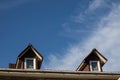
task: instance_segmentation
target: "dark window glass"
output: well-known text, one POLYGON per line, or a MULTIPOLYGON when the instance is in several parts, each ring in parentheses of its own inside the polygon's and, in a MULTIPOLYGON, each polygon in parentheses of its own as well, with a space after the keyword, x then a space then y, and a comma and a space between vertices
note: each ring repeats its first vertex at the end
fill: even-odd
POLYGON ((91 62, 91 66, 93 71, 98 71, 98 67, 97 62, 91 62))
POLYGON ((27 61, 26 59, 26 68, 27 68, 30 69, 28 68, 33 69, 33 60, 32 59, 28 59, 27 61))

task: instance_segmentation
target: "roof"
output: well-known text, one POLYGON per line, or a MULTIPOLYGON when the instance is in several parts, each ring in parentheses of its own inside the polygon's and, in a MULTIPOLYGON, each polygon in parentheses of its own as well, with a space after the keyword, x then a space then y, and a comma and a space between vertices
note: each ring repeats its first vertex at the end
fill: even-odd
POLYGON ((28 79, 32 80, 39 79, 45 80, 48 79, 46 80, 50 79, 48 80, 53 79, 51 80, 56 79, 54 80, 59 79, 60 79, 67 80, 65 79, 69 80, 71 80, 75 79, 73 80, 83 79, 87 80, 90 79, 88 80, 92 79, 90 80, 97 79, 95 80, 99 79, 104 80, 104 79, 111 80, 117 80, 120 76, 120 72, 95 72, 79 71, 58 71, 52 70, 54 71, 50 70, 33 70, 17 69, 0 69, 0 79, 5 80, 9 80, 18 78, 16 79, 18 80, 22 80, 20 79, 24 80, 28 79))
POLYGON ((29 44, 18 56, 18 58, 21 58, 30 48, 42 61, 43 57, 35 48, 34 48, 32 44, 29 44))
POLYGON ((77 69, 77 71, 81 69, 83 67, 84 63, 89 57, 90 55, 94 53, 95 54, 96 54, 103 63, 101 64, 103 65, 107 62, 107 58, 104 57, 98 50, 94 48, 84 59, 81 63, 77 69))

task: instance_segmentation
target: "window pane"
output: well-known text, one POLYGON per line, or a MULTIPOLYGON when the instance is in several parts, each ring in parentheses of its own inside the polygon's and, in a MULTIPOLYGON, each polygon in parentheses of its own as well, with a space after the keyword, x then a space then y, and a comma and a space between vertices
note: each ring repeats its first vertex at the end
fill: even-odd
POLYGON ((26 68, 33 68, 33 60, 26 60, 26 68))
POLYGON ((94 71, 98 71, 98 67, 97 62, 92 62, 91 64, 93 72, 94 71))

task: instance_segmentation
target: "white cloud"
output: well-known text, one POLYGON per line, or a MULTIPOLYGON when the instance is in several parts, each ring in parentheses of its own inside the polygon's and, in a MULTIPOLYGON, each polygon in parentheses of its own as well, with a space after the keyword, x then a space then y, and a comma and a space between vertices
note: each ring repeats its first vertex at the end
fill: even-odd
POLYGON ((107 71, 120 71, 120 62, 119 64, 120 58, 120 13, 119 15, 120 11, 120 5, 116 5, 118 6, 113 6, 111 9, 111 10, 108 15, 101 18, 100 23, 99 21, 97 25, 96 23, 96 25, 98 28, 83 42, 79 41, 79 43, 74 45, 69 46, 65 52, 62 52, 66 55, 60 55, 63 57, 58 57, 54 55, 53 54, 51 58, 50 59, 50 63, 47 65, 45 66, 49 66, 49 68, 57 69, 74 70, 76 69, 79 64, 80 64, 83 59, 93 48, 97 48, 99 52, 100 51, 107 59, 108 57, 108 61, 104 67, 104 70, 107 71), (53 65, 50 65, 51 64, 53 65))
POLYGON ((79 66, 75 64, 80 64, 79 63, 79 59, 83 57, 83 55, 80 50, 80 48, 76 45, 72 45, 65 51, 67 52, 63 52, 63 54, 59 56, 53 55, 51 54, 49 57, 49 64, 48 62, 46 66, 45 64, 45 68, 49 69, 53 69, 56 70, 54 69, 58 70, 56 69, 63 70, 71 70, 75 69, 75 65, 77 66, 79 66), (76 61, 77 59, 78 61, 76 61))
POLYGON ((120 58, 120 40, 119 42, 120 38, 120 13, 119 15, 120 11, 120 5, 118 6, 113 7, 111 11, 108 15, 108 16, 102 18, 100 23, 96 26, 100 26, 99 27, 96 31, 89 39, 84 42, 84 47, 82 48, 90 49, 94 48, 94 47, 100 50, 104 56, 105 55, 108 59, 108 62, 106 64, 104 68, 106 69, 104 70, 111 71, 119 71, 120 64, 117 63, 116 65, 116 62, 120 61, 119 56, 120 58))

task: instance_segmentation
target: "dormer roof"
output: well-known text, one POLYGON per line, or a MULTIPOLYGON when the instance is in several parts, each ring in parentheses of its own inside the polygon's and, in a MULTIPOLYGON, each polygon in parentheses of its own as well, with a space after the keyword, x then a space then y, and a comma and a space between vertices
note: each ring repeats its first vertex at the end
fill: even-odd
POLYGON ((90 69, 87 69, 90 66, 89 61, 94 61, 95 60, 100 62, 100 66, 102 68, 103 65, 107 62, 107 59, 97 49, 94 48, 84 59, 81 64, 79 65, 79 67, 77 68, 77 71, 84 71, 85 70, 85 68, 89 71, 90 69), (87 67, 87 68, 86 67, 87 67))
POLYGON ((36 55, 36 57, 37 55, 40 60, 44 59, 43 58, 43 56, 34 48, 32 44, 29 44, 18 56, 18 58, 21 58, 28 50, 32 50, 36 55))

